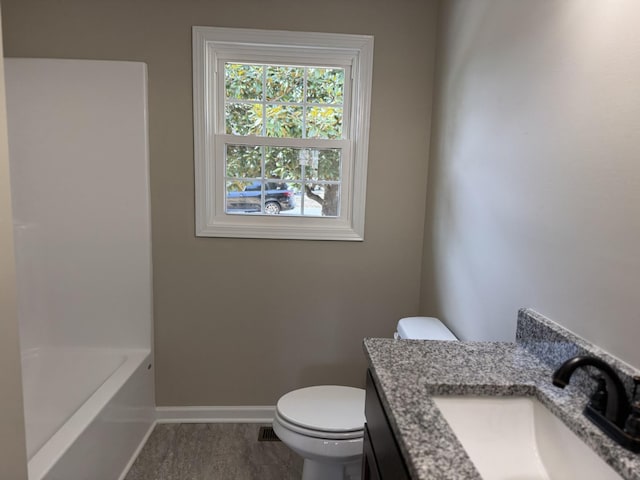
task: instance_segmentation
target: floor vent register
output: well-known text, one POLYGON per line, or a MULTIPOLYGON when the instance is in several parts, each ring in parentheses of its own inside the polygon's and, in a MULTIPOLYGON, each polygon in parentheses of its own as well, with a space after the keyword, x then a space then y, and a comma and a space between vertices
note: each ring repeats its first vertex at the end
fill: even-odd
POLYGON ((270 426, 263 426, 265 427, 260 427, 258 437, 258 441, 280 441, 280 440, 275 433, 272 427, 270 426))

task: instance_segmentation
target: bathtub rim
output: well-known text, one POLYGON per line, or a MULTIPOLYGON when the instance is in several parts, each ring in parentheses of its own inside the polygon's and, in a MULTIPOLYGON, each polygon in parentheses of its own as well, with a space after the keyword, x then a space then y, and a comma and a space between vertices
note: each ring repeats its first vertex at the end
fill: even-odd
POLYGON ((64 455, 78 438, 89 426, 144 362, 151 359, 151 349, 137 348, 123 348, 112 351, 127 358, 71 416, 33 456, 28 462, 28 480, 41 480, 64 455))

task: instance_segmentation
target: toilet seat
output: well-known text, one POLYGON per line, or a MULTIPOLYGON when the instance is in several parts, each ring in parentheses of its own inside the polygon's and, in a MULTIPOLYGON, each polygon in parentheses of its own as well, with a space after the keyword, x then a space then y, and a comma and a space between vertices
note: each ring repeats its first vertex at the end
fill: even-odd
POLYGON ((284 428, 292 432, 308 437, 327 440, 350 440, 363 438, 364 434, 364 429, 341 432, 332 432, 314 429, 305 428, 290 422, 282 418, 276 410, 274 421, 278 423, 284 428))
POLYGON ((280 398, 276 406, 276 418, 284 427, 301 434, 318 438, 335 439, 341 439, 358 438, 362 436, 365 422, 364 411, 365 393, 363 389, 341 386, 329 385, 303 388, 289 393, 280 398))

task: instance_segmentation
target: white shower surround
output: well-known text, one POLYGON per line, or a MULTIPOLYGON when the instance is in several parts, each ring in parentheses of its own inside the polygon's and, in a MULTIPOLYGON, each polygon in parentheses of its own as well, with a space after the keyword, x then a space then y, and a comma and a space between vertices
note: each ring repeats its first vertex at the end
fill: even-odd
POLYGON ((21 347, 23 359, 23 390, 30 480, 84 478, 111 480, 123 476, 155 420, 153 387, 151 259, 146 87, 146 67, 143 63, 40 59, 5 59, 11 178, 16 257, 21 347))

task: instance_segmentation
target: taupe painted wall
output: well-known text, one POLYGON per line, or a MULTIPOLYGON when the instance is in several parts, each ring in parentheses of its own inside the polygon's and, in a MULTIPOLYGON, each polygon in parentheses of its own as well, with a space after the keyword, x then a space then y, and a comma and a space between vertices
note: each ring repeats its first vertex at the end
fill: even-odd
POLYGON ((429 141, 436 2, 412 0, 339 0, 213 1, 191 0, 60 0, 2 0, 6 56, 86 58, 144 61, 148 64, 156 352, 158 405, 272 405, 281 394, 296 387, 327 382, 362 386, 366 364, 360 344, 364 336, 391 336, 398 317, 418 314, 429 141), (366 34, 375 35, 375 50, 365 243, 195 238, 191 82, 191 28, 200 25, 366 34))
POLYGON ((640 368, 640 311, 638 300, 640 281, 640 99, 640 37, 637 32, 640 4, 637 0, 586 2, 580 0, 530 1, 467 0, 446 2, 439 20, 440 37, 432 152, 430 162, 423 286, 422 309, 439 314, 462 339, 513 340, 517 308, 530 306, 630 363, 640 368))
MULTIPOLYGON (((4 65, 0 61, 0 426, 0 479, 27 480, 25 432, 23 410, 21 369, 17 311, 15 266, 13 242, 13 226, 9 172, 9 165, 4 74, 4 65)), ((3 43, 0 38, 0 48, 3 43)))

